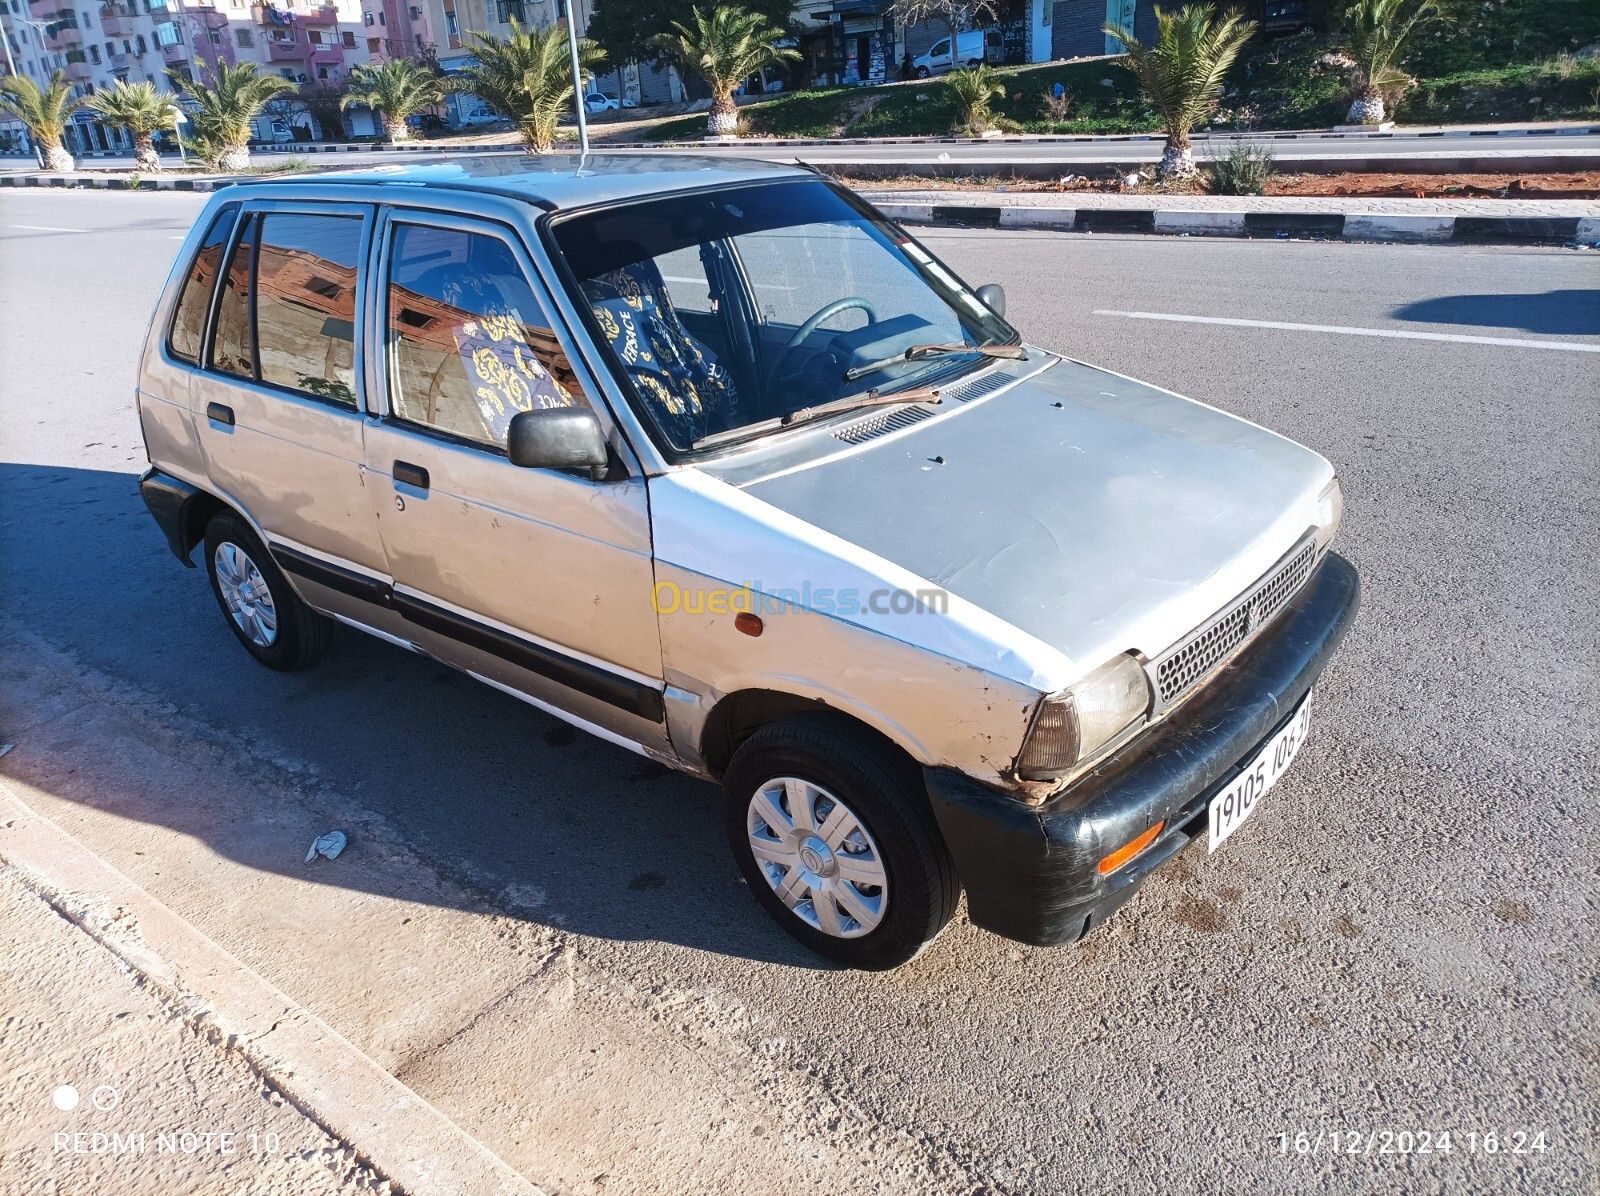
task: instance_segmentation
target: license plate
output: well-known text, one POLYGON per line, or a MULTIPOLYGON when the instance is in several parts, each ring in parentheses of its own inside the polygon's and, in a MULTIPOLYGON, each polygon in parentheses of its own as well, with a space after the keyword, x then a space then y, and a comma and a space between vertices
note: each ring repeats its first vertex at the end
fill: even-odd
POLYGON ((1305 740, 1309 724, 1310 700, 1309 694, 1287 725, 1272 738, 1233 781, 1209 803, 1210 838, 1209 851, 1213 852, 1252 815, 1264 796, 1288 768, 1305 740))

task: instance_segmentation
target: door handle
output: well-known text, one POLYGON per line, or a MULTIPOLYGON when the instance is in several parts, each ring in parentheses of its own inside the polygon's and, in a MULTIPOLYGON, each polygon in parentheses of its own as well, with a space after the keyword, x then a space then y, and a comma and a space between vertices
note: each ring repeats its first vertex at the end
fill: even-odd
POLYGON ((231 407, 215 402, 211 402, 207 404, 206 412, 208 419, 231 427, 235 425, 235 415, 231 407))
POLYGON ((396 483, 403 483, 425 491, 429 488, 429 474, 427 469, 407 462, 396 460, 393 465, 393 477, 396 483))

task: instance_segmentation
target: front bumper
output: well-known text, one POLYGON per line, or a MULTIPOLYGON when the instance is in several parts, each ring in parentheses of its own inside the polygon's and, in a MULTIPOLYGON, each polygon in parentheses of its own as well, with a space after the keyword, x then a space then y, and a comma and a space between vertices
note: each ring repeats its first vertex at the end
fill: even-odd
POLYGON ((1130 898, 1147 875, 1206 830, 1208 801, 1237 775, 1244 762, 1291 717, 1322 672, 1359 608, 1359 577, 1346 559, 1330 553, 1295 600, 1191 700, 1146 734, 1142 734, 1047 803, 1034 808, 951 769, 925 769, 926 786, 938 822, 967 893, 970 921, 998 934, 1037 946, 1078 940, 1130 898), (1098 873, 1098 861, 1163 819, 1167 828, 1151 847, 1108 877, 1098 873))

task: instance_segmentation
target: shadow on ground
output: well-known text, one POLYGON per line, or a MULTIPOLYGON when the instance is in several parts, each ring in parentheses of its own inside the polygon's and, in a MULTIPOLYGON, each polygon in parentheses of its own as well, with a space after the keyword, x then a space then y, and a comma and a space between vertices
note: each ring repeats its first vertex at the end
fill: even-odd
MULTIPOLYGON (((123 681, 251 751, 258 762, 289 756, 317 778, 308 804, 354 801, 395 830, 409 850, 472 893, 471 908, 557 924, 566 931, 615 940, 659 940, 726 955, 808 967, 825 966, 771 923, 743 886, 724 839, 721 791, 602 741, 441 665, 341 627, 322 663, 304 673, 276 674, 248 658, 222 620, 202 570, 181 567, 143 507, 135 474, 0 464, 0 607, 8 623, 67 651, 86 667, 123 681), (514 895, 532 890, 543 894, 532 910, 514 895)), ((259 837, 244 833, 249 814, 174 797, 95 792, 84 801, 195 836, 229 859, 319 883, 350 884, 395 896, 393 882, 359 880, 365 869, 302 871, 303 843, 264 852, 259 837)), ((50 790, 47 759, 31 765, 29 782, 50 790)), ((30 712, 16 711, 5 722, 24 722, 30 712)), ((23 775, 18 753, 6 770, 23 775)), ((433 892, 405 895, 438 902, 433 892)), ((233 800, 251 792, 246 778, 233 800)))
POLYGON ((1600 290, 1563 290, 1521 295, 1493 294, 1447 296, 1424 300, 1397 308, 1392 314, 1395 319, 1440 325, 1518 330, 1535 334, 1577 336, 1600 335, 1600 290))

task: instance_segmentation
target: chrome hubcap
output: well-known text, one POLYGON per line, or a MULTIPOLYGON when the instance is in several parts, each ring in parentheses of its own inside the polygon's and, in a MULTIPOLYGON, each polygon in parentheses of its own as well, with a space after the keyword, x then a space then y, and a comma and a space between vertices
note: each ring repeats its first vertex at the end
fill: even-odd
POLYGON ((259 569, 245 550, 230 541, 218 545, 213 560, 220 592, 231 617, 250 642, 261 648, 270 647, 275 641, 278 630, 278 619, 272 595, 259 569))
POLYGON ((887 873, 877 846, 858 816, 830 792, 806 780, 780 776, 761 785, 750 800, 747 816, 748 842, 764 878, 787 907, 809 925, 833 937, 853 938, 869 933, 881 923, 887 907, 887 873))

